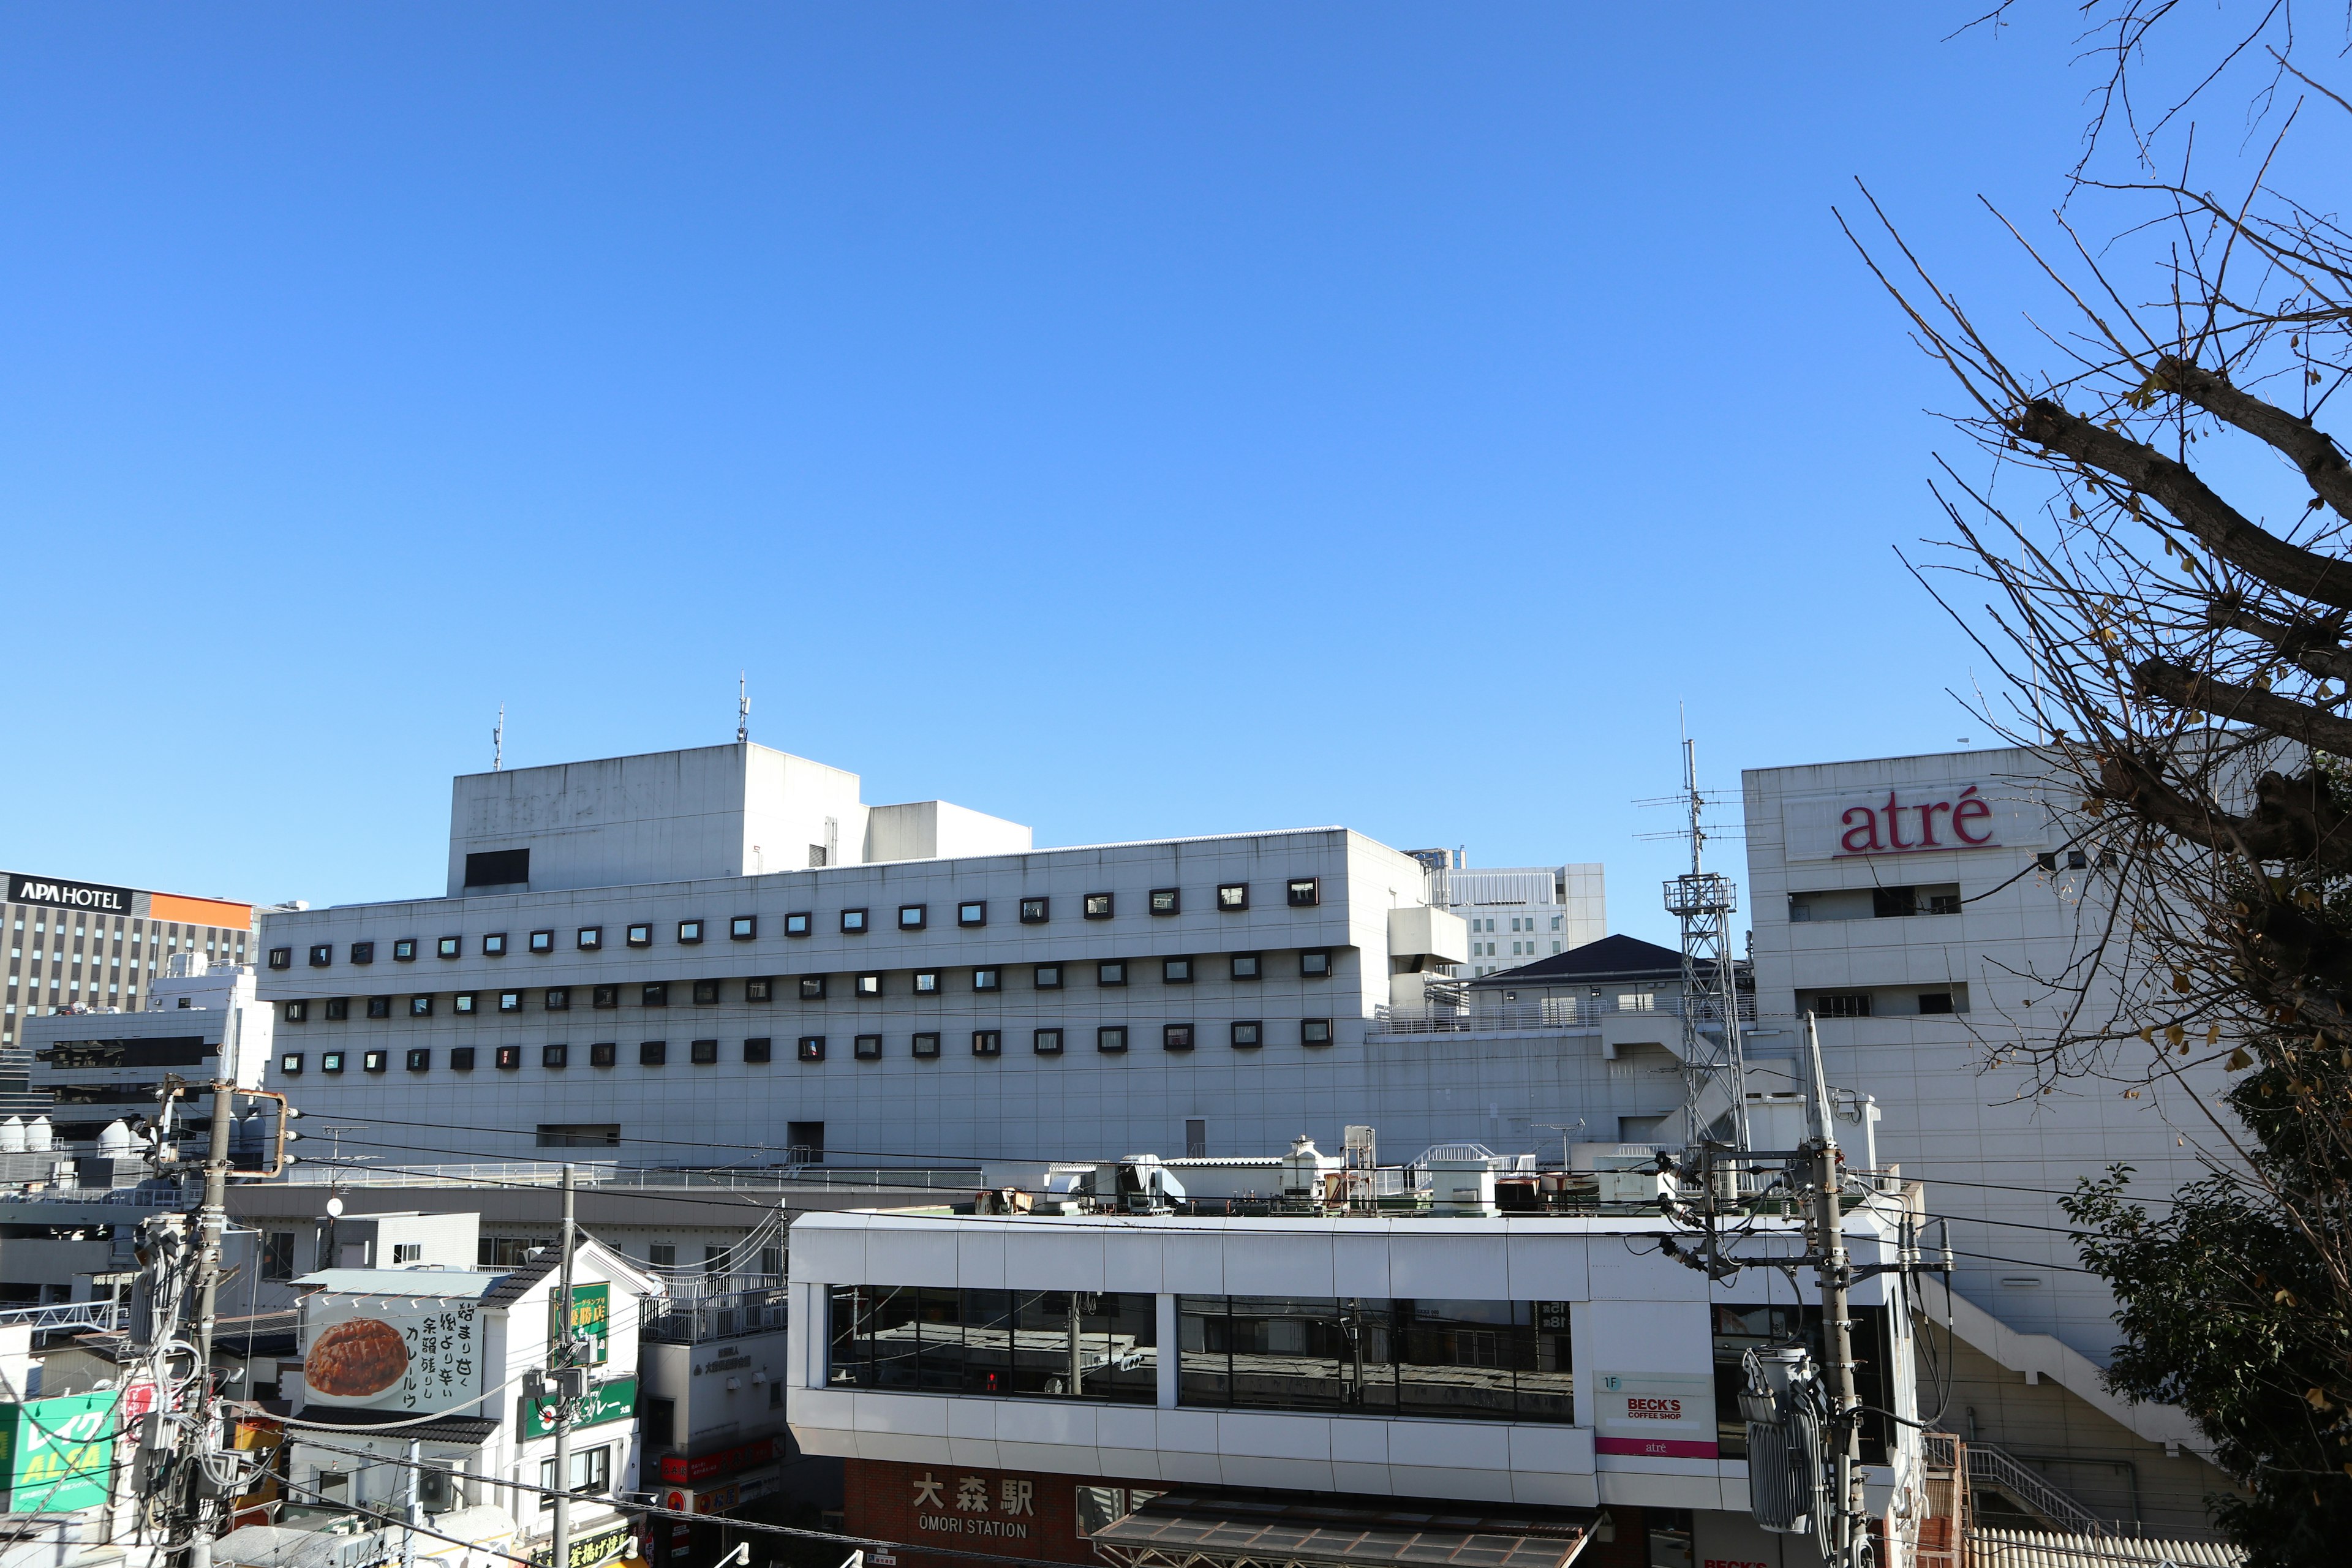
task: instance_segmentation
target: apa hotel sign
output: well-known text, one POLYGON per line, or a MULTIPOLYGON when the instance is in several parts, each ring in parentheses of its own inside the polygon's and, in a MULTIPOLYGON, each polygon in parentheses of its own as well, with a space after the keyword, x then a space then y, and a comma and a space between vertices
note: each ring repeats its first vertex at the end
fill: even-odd
POLYGON ((135 892, 132 889, 62 880, 11 872, 5 874, 6 901, 105 914, 131 915, 135 892))
POLYGON ((1942 784, 1875 786, 1845 794, 1790 798, 1782 805, 1785 852, 1789 860, 1843 859, 2039 846, 2047 837, 2045 811, 2011 788, 1981 781, 1963 780, 1942 784))

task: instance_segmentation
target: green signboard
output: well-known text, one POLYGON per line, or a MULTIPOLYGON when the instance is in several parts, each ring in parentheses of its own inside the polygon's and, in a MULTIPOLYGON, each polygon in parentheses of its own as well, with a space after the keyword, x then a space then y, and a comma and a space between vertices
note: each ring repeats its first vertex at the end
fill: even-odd
MULTIPOLYGON (((593 1364, 604 1364, 610 1358, 611 1286, 606 1283, 575 1285, 571 1291, 570 1337, 583 1339, 593 1346, 593 1364)), ((554 1339, 566 1338, 560 1316, 562 1295, 560 1289, 551 1292, 551 1314, 554 1339)))
POLYGON ((0 1405, 0 1474, 5 1480, 5 1511, 15 1513, 62 1513, 103 1504, 108 1501, 120 1390, 0 1405))
MULTIPOLYGON (((576 1403, 572 1421, 575 1429, 628 1418, 635 1414, 638 1382, 633 1374, 592 1386, 586 1398, 576 1403)), ((553 1402, 539 1403, 526 1397, 522 1402, 524 1438, 545 1436, 553 1431, 553 1402)))

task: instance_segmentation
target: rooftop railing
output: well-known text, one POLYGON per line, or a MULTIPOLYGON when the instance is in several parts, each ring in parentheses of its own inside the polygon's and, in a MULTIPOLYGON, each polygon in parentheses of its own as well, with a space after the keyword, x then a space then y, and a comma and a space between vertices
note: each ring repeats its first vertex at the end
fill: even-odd
MULTIPOLYGON (((1685 1000, 1678 995, 1644 994, 1635 998, 1577 996, 1541 997, 1514 1002, 1475 992, 1467 1006, 1457 1007, 1441 1002, 1409 1007, 1382 1006, 1376 1009, 1369 1032, 1377 1035, 1468 1033, 1598 1027, 1606 1017, 1683 1018, 1685 1000)), ((1702 1027, 1721 1026, 1721 1009, 1710 1000, 1693 999, 1690 1010, 1702 1027)), ((1738 1016, 1743 1023, 1753 1023, 1757 1016, 1753 995, 1738 998, 1738 1016)))
MULTIPOLYGON (((978 1166, 931 1168, 836 1168, 819 1164, 695 1168, 626 1167, 608 1163, 574 1163, 575 1180, 582 1188, 628 1189, 723 1188, 778 1192, 798 1187, 893 1188, 961 1191, 977 1185, 978 1166)), ((292 1167, 283 1179, 294 1184, 354 1187, 439 1187, 494 1185, 558 1186, 563 1164, 551 1162, 504 1162, 458 1164, 403 1164, 380 1167, 309 1163, 292 1167)))

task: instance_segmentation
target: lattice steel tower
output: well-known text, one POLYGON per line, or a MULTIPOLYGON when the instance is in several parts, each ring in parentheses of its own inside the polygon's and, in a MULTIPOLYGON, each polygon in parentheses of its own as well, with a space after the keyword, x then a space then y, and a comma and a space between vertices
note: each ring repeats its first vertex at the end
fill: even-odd
POLYGON ((1685 1087, 1685 1135, 1693 1143, 1707 1138, 1745 1150, 1750 1146, 1746 1111, 1744 1068, 1731 918, 1736 910, 1737 889, 1732 880, 1702 868, 1707 833, 1703 822, 1705 801, 1696 781, 1695 741, 1683 739, 1690 870, 1664 883, 1664 908, 1680 920, 1682 972, 1681 1053, 1685 1087))

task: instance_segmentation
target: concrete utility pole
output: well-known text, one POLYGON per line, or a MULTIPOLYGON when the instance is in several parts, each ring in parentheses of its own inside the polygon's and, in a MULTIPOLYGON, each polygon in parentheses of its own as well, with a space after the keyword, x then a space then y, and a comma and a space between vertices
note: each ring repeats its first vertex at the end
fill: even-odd
POLYGON ((404 1521, 400 1559, 401 1568, 415 1568, 415 1533, 422 1524, 421 1493, 422 1458, 422 1441, 411 1436, 407 1445, 404 1503, 404 1521))
POLYGON ((1831 1507, 1834 1511, 1832 1563, 1841 1568, 1860 1568, 1865 1559, 1858 1493, 1861 1483, 1860 1443, 1862 1413, 1856 1387, 1849 1292, 1853 1273, 1842 1234, 1841 1171, 1831 1103, 1822 1068, 1814 1015, 1805 1016, 1818 1135, 1813 1142, 1813 1179, 1821 1238, 1819 1273, 1826 1365, 1837 1449, 1831 1507))
POLYGON ((562 1216, 560 1233, 558 1303, 554 1317, 557 1331, 550 1344, 550 1368, 554 1393, 555 1489, 550 1568, 568 1568, 571 1479, 569 1466, 572 1383, 572 1300, 575 1223, 575 1167, 567 1162, 562 1171, 562 1216))

